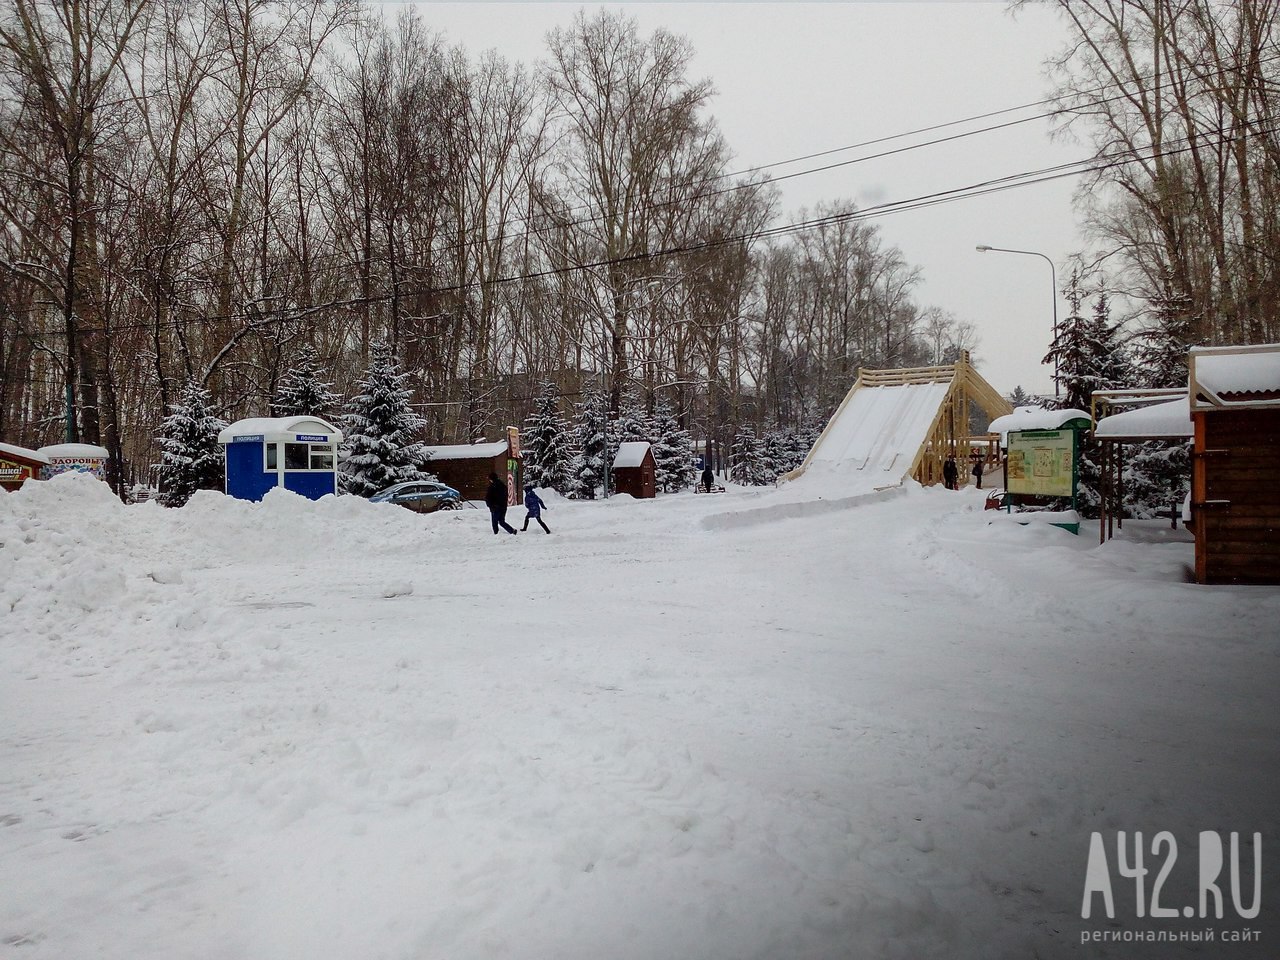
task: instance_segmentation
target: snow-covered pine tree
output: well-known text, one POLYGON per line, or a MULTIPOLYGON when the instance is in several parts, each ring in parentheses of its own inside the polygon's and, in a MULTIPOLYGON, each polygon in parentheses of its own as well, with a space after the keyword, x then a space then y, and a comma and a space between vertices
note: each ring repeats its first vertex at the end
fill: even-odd
POLYGON ((1125 515, 1142 519, 1153 519, 1158 512, 1169 509, 1171 505, 1180 507, 1190 487, 1192 443, 1163 440, 1152 440, 1140 443, 1129 450, 1123 478, 1125 515))
POLYGON ((673 492, 692 486, 695 481, 693 442, 689 433, 681 427, 679 421, 665 401, 659 401, 654 414, 654 430, 656 437, 653 447, 656 485, 660 491, 673 492))
POLYGON ((1090 410, 1093 391, 1126 388, 1131 381, 1131 366, 1122 341, 1121 324, 1111 322, 1109 300, 1104 292, 1100 292, 1089 317, 1081 313, 1084 294, 1078 273, 1073 273, 1066 294, 1072 312, 1060 323, 1057 337, 1044 362, 1056 362, 1056 377, 1061 389, 1060 408, 1090 410))
POLYGON ((170 413, 162 423, 161 443, 163 452, 159 474, 160 502, 166 506, 182 507, 198 489, 220 489, 224 477, 224 450, 216 437, 227 424, 212 412, 212 402, 208 391, 193 379, 185 384, 177 403, 170 405, 170 413))
MULTIPOLYGON (((1080 312, 1084 296, 1078 272, 1073 273, 1066 295, 1072 309, 1070 315, 1060 325, 1057 339, 1045 362, 1057 359, 1057 378, 1063 394, 1058 403, 1060 409, 1078 408, 1087 411, 1091 409, 1092 395, 1095 390, 1127 388, 1130 382, 1130 368, 1121 339, 1121 325, 1112 323, 1109 314, 1109 303, 1105 293, 1100 293, 1091 315, 1087 317, 1080 312)), ((1080 449, 1077 505, 1084 517, 1097 517, 1101 496, 1101 462, 1097 445, 1088 434, 1080 436, 1080 449)))
POLYGON ((533 415, 526 420, 522 440, 524 451, 525 482, 539 488, 549 488, 561 493, 568 492, 569 471, 573 455, 567 424, 559 412, 559 392, 553 383, 547 382, 541 389, 533 415))
POLYGON ((1089 325, 1089 338, 1092 355, 1094 390, 1127 389, 1132 385, 1134 375, 1132 362, 1124 343, 1123 324, 1110 319, 1110 300, 1104 289, 1098 291, 1089 325))
POLYGON ((315 416, 327 419, 333 416, 342 401, 331 389, 331 384, 321 378, 318 355, 314 347, 307 345, 300 352, 294 366, 281 377, 275 395, 269 406, 273 417, 315 416))
POLYGON ((584 499, 594 499, 603 486, 605 470, 606 443, 605 432, 607 409, 605 397, 595 389, 589 389, 578 406, 574 424, 575 444, 578 451, 573 463, 569 480, 572 495, 584 499))
POLYGON ((770 481, 775 481, 780 476, 790 471, 795 466, 797 444, 795 434, 779 431, 774 431, 765 435, 761 443, 762 453, 770 481))
POLYGON ((387 344, 378 342, 374 346, 369 368, 357 387, 360 392, 348 402, 343 424, 345 457, 340 466, 340 480, 344 491, 366 498, 396 483, 435 477, 424 469, 425 463, 420 436, 425 422, 409 405, 410 392, 404 385, 405 376, 387 344))
MULTIPOLYGON (((1128 449, 1124 475, 1124 508, 1127 515, 1147 520, 1174 504, 1180 505, 1190 486, 1192 445, 1188 442, 1151 439, 1128 449)), ((1183 387, 1188 381, 1187 357, 1190 347, 1195 345, 1195 318, 1189 314, 1190 298, 1169 297, 1151 301, 1155 311, 1155 324, 1135 338, 1133 381, 1136 385, 1151 388, 1183 387)))
POLYGON ((747 425, 740 429, 734 438, 731 454, 731 479, 736 483, 747 486, 760 486, 770 483, 769 469, 764 456, 762 441, 756 436, 753 426, 747 425))
POLYGON ((654 428, 641 400, 634 392, 629 391, 623 396, 618 413, 611 426, 609 440, 611 446, 615 452, 618 445, 624 442, 644 441, 654 443, 654 428))
POLYGON ((1187 360, 1189 349, 1198 342, 1195 336, 1196 319, 1189 314, 1190 298, 1168 297, 1151 300, 1155 315, 1154 324, 1135 338, 1136 344, 1134 361, 1137 369, 1136 378, 1143 386, 1151 388, 1179 387, 1187 384, 1188 378, 1187 360))
POLYGON ((1078 271, 1072 273, 1065 295, 1071 308, 1067 317, 1060 322, 1049 351, 1042 362, 1055 364, 1054 378, 1060 389, 1059 408, 1064 409, 1088 409, 1093 385, 1093 351, 1090 344, 1092 325, 1091 319, 1081 313, 1084 295, 1078 271))

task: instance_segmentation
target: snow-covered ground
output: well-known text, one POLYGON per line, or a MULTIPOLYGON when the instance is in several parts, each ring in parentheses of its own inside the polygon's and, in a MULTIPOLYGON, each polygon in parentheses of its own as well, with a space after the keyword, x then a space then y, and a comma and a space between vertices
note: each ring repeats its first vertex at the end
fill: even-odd
MULTIPOLYGON (((0 957, 240 960, 588 958, 592 960, 1276 956, 1277 800, 1280 796, 1280 588, 1201 587, 1185 582, 1193 548, 1144 525, 1101 548, 1091 526, 1078 538, 1052 527, 992 521, 979 492, 908 489, 805 504, 803 489, 574 504, 552 500, 551 534, 491 535, 481 510, 427 516, 348 498, 311 503, 281 492, 255 506, 204 493, 182 510, 120 505, 98 481, 67 475, 0 499, 0 957), (1263 833, 1263 903, 1257 920, 1136 920, 1132 887, 1111 859, 1117 918, 1079 917, 1091 834, 1171 831, 1181 851, 1162 891, 1164 905, 1194 904, 1198 831, 1263 833), (1081 943, 1081 932, 1198 931, 1261 930, 1253 943, 1081 943)), ((1148 890, 1165 857, 1147 854, 1148 890)))

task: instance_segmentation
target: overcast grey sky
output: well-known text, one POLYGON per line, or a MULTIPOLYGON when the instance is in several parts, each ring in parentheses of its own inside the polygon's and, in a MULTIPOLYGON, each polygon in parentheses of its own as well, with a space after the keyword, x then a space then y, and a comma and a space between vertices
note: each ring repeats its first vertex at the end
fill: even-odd
MULTIPOLYGON (((1043 100, 1050 92, 1042 64, 1065 44, 1065 30, 1050 10, 1031 7, 1011 16, 1004 3, 628 3, 624 4, 418 2, 426 24, 475 54, 492 47, 508 58, 530 64, 543 57, 546 32, 569 22, 578 8, 620 7, 636 18, 645 34, 660 26, 688 37, 696 52, 693 73, 713 80, 717 93, 711 108, 736 156, 735 170, 762 165, 1043 100)), ((1059 265, 1081 245, 1071 205, 1074 178, 877 218, 882 235, 923 271, 917 299, 975 323, 982 341, 976 351, 980 370, 1003 393, 1020 383, 1031 392, 1052 392, 1050 370, 1039 363, 1049 344, 1054 292, 1048 263, 1035 257, 974 251, 979 244, 1041 252, 1059 265)), ((852 198, 862 207, 916 197, 1083 158, 1088 151, 1082 144, 1050 140, 1048 122, 1040 119, 1007 129, 783 181, 780 222, 821 200, 852 198)), ((899 142, 774 169, 773 174, 788 173, 904 145, 899 142)), ((972 124, 971 128, 1010 119, 1005 117, 972 124)), ((914 142, 957 131, 918 136, 914 142)))

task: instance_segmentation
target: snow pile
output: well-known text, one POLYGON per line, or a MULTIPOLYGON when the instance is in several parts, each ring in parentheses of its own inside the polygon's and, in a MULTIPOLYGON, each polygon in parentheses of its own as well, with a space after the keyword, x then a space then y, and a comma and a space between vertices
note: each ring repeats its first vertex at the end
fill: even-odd
MULTIPOLYGON (((346 497, 310 502, 278 489, 257 505, 200 493, 184 509, 121 505, 97 480, 69 475, 0 498, 0 944, 22 958, 281 960, 315 957, 653 959, 1192 956, 1190 944, 1080 946, 1082 930, 1175 928, 1175 921, 1135 920, 1131 888, 1116 875, 1118 919, 1086 922, 1078 916, 1091 831, 1172 831, 1185 853, 1163 888, 1166 904, 1194 903, 1197 830, 1275 833, 1276 689, 1280 588, 1204 588, 1185 583, 1189 543, 1112 541, 1103 547, 1050 526, 991 522, 979 492, 902 487, 849 509, 787 515, 781 490, 575 504, 547 495, 554 536, 492 536, 483 510, 424 515, 346 497), (734 522, 772 503, 775 522, 734 522)), ((1261 946, 1274 943, 1274 872, 1267 858, 1261 946)))

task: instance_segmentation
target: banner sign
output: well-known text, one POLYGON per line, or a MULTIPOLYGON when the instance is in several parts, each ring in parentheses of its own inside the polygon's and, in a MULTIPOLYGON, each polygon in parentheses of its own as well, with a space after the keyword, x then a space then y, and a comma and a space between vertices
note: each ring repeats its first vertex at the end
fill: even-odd
POLYGON ((261 443, 265 441, 265 435, 261 434, 256 435, 247 435, 235 436, 231 439, 233 443, 252 442, 257 443, 261 443))
POLYGON ((512 426, 507 426, 507 436, 509 448, 509 456, 515 458, 520 458, 521 454, 520 447, 520 437, 519 428, 512 426))
POLYGON ((323 443, 328 441, 328 437, 324 435, 295 435, 297 441, 304 442, 318 442, 323 443))
POLYGON ((1074 495, 1076 479, 1076 432, 1071 430, 1050 430, 1046 431, 1012 431, 1008 434, 1007 487, 1009 493, 1048 497, 1070 497, 1074 495))

